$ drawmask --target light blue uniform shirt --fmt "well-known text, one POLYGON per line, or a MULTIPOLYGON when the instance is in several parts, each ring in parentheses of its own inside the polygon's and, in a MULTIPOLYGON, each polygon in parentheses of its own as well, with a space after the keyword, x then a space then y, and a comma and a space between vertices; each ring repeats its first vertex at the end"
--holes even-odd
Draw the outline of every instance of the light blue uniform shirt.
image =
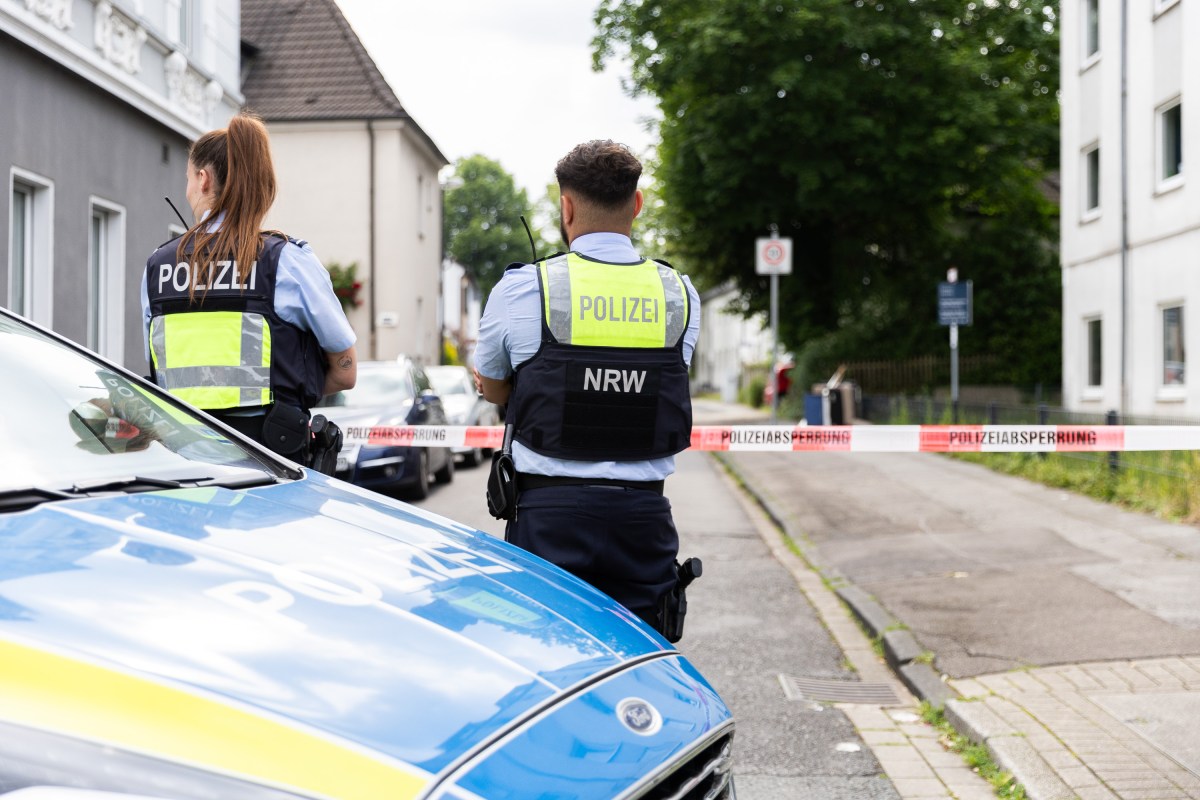
MULTIPOLYGON (((542 316, 537 274, 535 265, 525 265, 506 272, 489 295, 480 323, 480 333, 474 356, 475 368, 485 377, 501 381, 512 375, 518 366, 533 356, 540 347, 542 316)), ((674 472, 674 457, 628 462, 563 460, 540 455, 514 440, 513 457, 517 471, 533 474, 642 481, 661 480, 674 472)), ((628 236, 603 232, 582 235, 572 242, 572 250, 594 259, 615 264, 630 264, 643 262, 628 236)), ((700 321, 700 302, 698 294, 687 277, 682 276, 689 297, 690 317, 683 343, 683 358, 689 365, 699 335, 700 321)))
MULTIPOLYGON (((329 274, 306 241, 301 247, 289 241, 281 249, 277 270, 274 307, 280 318, 300 328, 314 333, 321 348, 328 353, 337 353, 347 350, 356 343, 356 336, 333 289, 329 274)), ((149 331, 151 319, 145 271, 143 270, 140 295, 144 323, 143 328, 145 356, 150 364, 149 331)), ((209 230, 217 230, 224 217, 223 212, 212 225, 209 230)))

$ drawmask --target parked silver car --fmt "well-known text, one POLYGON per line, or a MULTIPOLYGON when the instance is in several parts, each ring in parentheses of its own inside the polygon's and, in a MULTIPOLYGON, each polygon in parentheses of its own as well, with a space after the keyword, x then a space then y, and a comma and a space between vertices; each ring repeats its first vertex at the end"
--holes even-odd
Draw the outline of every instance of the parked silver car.
MULTIPOLYGON (((428 367, 426 371, 436 391, 441 398, 449 424, 471 426, 497 426, 502 424, 499 407, 487 401, 478 393, 470 370, 464 366, 450 365, 428 367)), ((465 466, 475 466, 491 455, 491 450, 461 446, 452 448, 454 453, 462 456, 465 466)))

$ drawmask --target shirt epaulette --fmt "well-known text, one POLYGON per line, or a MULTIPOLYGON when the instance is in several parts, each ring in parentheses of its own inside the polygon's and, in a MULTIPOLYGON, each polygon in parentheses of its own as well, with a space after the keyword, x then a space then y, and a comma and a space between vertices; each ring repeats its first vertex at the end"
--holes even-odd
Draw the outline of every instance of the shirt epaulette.
POLYGON ((297 239, 281 231, 273 231, 266 231, 267 235, 282 239, 295 245, 302 248, 308 244, 307 240, 297 239))

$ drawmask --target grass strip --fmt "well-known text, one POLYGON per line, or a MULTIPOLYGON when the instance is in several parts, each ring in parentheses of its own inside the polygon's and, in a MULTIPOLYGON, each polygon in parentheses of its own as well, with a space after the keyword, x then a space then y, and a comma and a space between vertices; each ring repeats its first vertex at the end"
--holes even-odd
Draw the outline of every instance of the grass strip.
POLYGON ((989 783, 995 791, 997 796, 1006 800, 1028 800, 1025 788, 1017 782, 1012 774, 1001 769, 993 760, 985 745, 975 743, 958 733, 946 719, 943 711, 923 701, 920 707, 922 718, 939 732, 940 743, 950 751, 959 754, 967 765, 989 783))

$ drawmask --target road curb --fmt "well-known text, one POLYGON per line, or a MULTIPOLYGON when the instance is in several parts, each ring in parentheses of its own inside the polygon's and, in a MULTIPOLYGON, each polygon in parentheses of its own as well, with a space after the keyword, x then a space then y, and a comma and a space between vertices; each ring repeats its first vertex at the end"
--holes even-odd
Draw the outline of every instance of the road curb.
POLYGON ((852 583, 836 570, 819 563, 804 542, 803 535, 793 529, 786 516, 771 500, 755 491, 751 483, 732 461, 718 452, 712 453, 735 477, 776 526, 799 548, 808 564, 827 580, 840 586, 834 591, 868 633, 869 638, 881 641, 884 658, 895 675, 917 698, 937 708, 943 708, 948 700, 958 698, 959 694, 946 684, 930 664, 918 659, 926 653, 914 636, 870 595, 852 583))
POLYGON ((974 743, 986 747, 994 762, 1024 787, 1029 800, 1073 800, 1077 795, 1061 778, 1051 765, 1044 760, 1031 746, 1024 734, 1005 721, 983 702, 976 700, 952 699, 946 703, 944 711, 946 719, 954 729, 974 743))
MULTIPOLYGON (((922 658, 926 653, 913 635, 897 620, 864 591, 853 585, 847 585, 836 590, 837 595, 866 629, 871 637, 880 641, 885 659, 891 669, 917 699, 927 702, 935 708, 943 708, 948 701, 959 697, 958 693, 946 684, 940 675, 922 658)), ((794 539, 793 533, 785 526, 785 533, 794 539)))
POLYGON ((840 586, 834 592, 873 639, 881 641, 885 660, 895 675, 917 699, 943 710, 946 720, 956 732, 977 744, 985 746, 995 763, 1023 786, 1029 800, 1068 800, 1077 796, 1021 734, 1002 720, 983 703, 963 699, 928 662, 920 658, 927 653, 912 634, 871 596, 835 570, 820 563, 806 545, 802 533, 793 529, 780 509, 768 498, 756 492, 747 477, 732 461, 718 453, 712 454, 731 472, 772 521, 801 551, 808 565, 827 580, 840 586))

